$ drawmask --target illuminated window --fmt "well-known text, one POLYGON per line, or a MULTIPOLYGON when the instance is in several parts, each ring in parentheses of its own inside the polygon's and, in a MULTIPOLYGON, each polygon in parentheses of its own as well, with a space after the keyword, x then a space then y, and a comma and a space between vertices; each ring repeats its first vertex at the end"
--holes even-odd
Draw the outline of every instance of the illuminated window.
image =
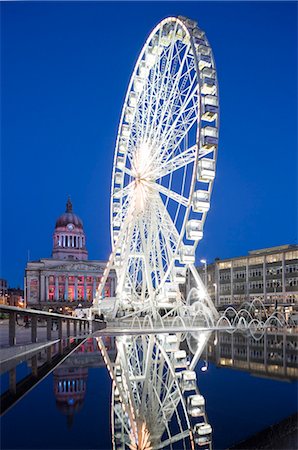
POLYGON ((232 262, 230 261, 225 261, 227 262, 222 262, 218 263, 219 269, 224 269, 231 268, 232 264, 232 262))
POLYGON ((266 258, 266 262, 269 263, 278 262, 282 260, 282 255, 281 253, 279 254, 267 255, 266 258))
POLYGON ((286 252, 285 255, 285 259, 287 260, 291 260, 298 259, 298 250, 294 251, 286 252))
POLYGON ((265 258, 261 256, 259 257, 253 257, 249 258, 249 265, 252 265, 263 264, 264 259, 265 258))
POLYGON ((241 267, 246 266, 246 261, 248 260, 244 259, 240 259, 238 260, 234 260, 233 263, 233 267, 241 267))

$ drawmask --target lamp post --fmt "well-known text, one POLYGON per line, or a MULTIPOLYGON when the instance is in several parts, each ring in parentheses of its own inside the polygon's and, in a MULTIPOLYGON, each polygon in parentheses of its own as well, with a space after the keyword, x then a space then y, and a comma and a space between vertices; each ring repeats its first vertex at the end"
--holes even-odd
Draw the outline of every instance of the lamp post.
POLYGON ((204 277, 205 281, 205 286, 207 290, 207 260, 205 259, 201 259, 200 261, 203 265, 204 263, 204 273, 205 273, 204 277))

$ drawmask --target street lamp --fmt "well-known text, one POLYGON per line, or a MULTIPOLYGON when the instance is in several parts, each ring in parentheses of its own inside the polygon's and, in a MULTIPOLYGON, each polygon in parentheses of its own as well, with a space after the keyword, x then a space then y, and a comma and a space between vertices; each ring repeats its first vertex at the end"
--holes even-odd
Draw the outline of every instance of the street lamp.
POLYGON ((206 259, 202 259, 199 261, 203 264, 204 264, 205 280, 205 284, 207 290, 207 261, 206 259))

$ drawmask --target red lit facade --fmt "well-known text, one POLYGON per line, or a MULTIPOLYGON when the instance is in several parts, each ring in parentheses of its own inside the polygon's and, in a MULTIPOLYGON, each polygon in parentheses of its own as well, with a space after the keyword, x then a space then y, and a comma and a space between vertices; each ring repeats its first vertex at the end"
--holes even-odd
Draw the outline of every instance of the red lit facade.
MULTIPOLYGON (((53 241, 52 258, 46 258, 36 261, 28 262, 25 271, 25 296, 28 307, 37 307, 41 309, 62 310, 73 309, 79 306, 86 307, 91 306, 98 285, 106 265, 106 261, 88 260, 88 254, 86 246, 86 237, 84 232, 82 220, 77 215, 73 213, 71 200, 69 198, 66 205, 66 211, 57 219, 53 237, 53 241)), ((104 297, 111 297, 115 296, 116 283, 116 275, 112 271, 106 283, 104 297)))

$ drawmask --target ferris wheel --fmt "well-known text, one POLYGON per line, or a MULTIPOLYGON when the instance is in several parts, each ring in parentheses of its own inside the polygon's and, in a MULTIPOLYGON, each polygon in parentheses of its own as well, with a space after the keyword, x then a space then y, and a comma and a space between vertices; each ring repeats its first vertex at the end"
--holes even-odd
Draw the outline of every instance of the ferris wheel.
MULTIPOLYGON (((148 305, 152 307, 167 307, 179 303, 181 296, 178 285, 185 282, 186 267, 195 264, 195 248, 203 236, 203 228, 210 205, 210 199, 215 173, 218 139, 219 110, 217 77, 211 48, 205 34, 193 20, 181 16, 165 18, 153 29, 139 55, 129 83, 122 111, 116 144, 112 177, 110 219, 113 251, 103 281, 112 265, 116 268, 118 295, 122 303, 138 308, 148 305)), ((99 296, 103 288, 101 284, 98 291, 99 296)))

